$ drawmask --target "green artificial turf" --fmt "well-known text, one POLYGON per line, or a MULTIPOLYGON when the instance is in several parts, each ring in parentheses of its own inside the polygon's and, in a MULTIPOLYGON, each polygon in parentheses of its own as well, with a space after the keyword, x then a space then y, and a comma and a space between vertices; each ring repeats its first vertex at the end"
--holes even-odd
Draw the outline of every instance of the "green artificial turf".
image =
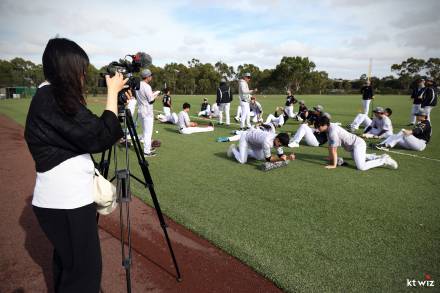
MULTIPOLYGON (((432 160, 390 153, 399 164, 399 170, 378 168, 363 172, 356 170, 350 155, 342 150, 338 151, 349 165, 332 170, 325 169, 326 147, 315 148, 302 145, 295 152, 297 159, 286 167, 264 173, 258 169, 259 163, 253 161, 243 166, 225 156, 229 143, 216 143, 215 138, 227 135, 238 126, 216 128, 215 132, 186 135, 177 134, 175 126, 155 122, 153 138, 163 141, 156 157, 149 159, 150 168, 163 212, 250 266, 288 292, 392 292, 413 291, 407 285, 407 279, 424 281, 424 272, 432 276, 437 290, 440 286, 440 197, 439 193, 440 131, 435 126, 440 124, 438 109, 432 112, 433 136, 431 142, 423 152, 401 150, 397 151, 438 160, 432 160)), ((345 125, 353 119, 361 104, 359 96, 314 96, 300 96, 309 107, 320 103, 332 115, 333 121, 338 121, 345 125)), ((377 96, 373 106, 391 107, 394 112, 392 119, 396 133, 408 123, 411 104, 407 96, 377 96)), ((0 111, 24 124, 29 100, 1 100, 0 111)), ((284 104, 284 96, 259 96, 266 115, 284 104)), ((185 100, 192 104, 191 113, 196 115, 203 97, 173 96, 175 113, 185 100)), ((151 204, 148 192, 133 180, 133 193, 151 204)), ((89 107, 99 114, 104 106, 104 99, 89 98, 89 107)), ((280 131, 295 132, 299 123, 290 120, 280 131)), ((141 174, 133 153, 131 153, 131 169, 137 176, 141 174)), ((231 117, 235 115, 237 100, 231 107, 231 117)), ((162 110, 159 102, 154 109, 162 110)), ((207 96, 212 104, 215 97, 207 96)))

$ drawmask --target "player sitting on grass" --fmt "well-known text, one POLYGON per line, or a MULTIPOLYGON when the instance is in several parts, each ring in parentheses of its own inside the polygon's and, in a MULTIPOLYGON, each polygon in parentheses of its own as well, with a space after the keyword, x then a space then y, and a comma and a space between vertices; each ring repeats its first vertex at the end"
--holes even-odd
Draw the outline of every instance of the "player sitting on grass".
POLYGON ((249 104, 250 108, 250 115, 252 118, 252 122, 255 123, 262 122, 263 120, 262 115, 263 117, 263 109, 261 104, 257 101, 255 96, 252 96, 249 104))
POLYGON ((390 136, 375 147, 381 150, 388 150, 388 148, 392 148, 398 145, 403 148, 412 150, 421 151, 425 149, 427 144, 430 140, 432 132, 431 125, 429 120, 427 120, 428 114, 424 109, 420 109, 416 114, 417 123, 412 130, 407 130, 403 129, 398 133, 390 136))
POLYGON ((367 127, 361 137, 368 138, 387 138, 393 134, 393 129, 391 120, 388 116, 392 113, 391 109, 387 108, 389 111, 385 111, 382 107, 376 107, 373 111, 375 116, 372 121, 370 125, 367 127))
MULTIPOLYGON (((371 125, 372 121, 373 120, 369 118, 367 114, 362 113, 358 113, 354 119, 352 123, 347 125, 346 129, 352 133, 356 132, 356 130, 358 130, 360 126, 363 126, 365 130, 367 128, 371 125)), ((389 117, 392 115, 392 110, 389 108, 385 108, 385 113, 383 113, 389 117)))
MULTIPOLYGON (((299 147, 300 141, 304 138, 307 145, 310 146, 317 147, 326 143, 327 141, 327 134, 324 132, 320 132, 316 129, 307 123, 300 124, 300 126, 292 137, 290 141, 288 147, 293 148, 299 147)), ((330 119, 330 114, 326 113, 321 114, 327 117, 330 119)))
POLYGON ((291 90, 288 90, 285 104, 285 109, 286 115, 290 118, 296 118, 296 113, 294 113, 294 103, 295 105, 298 101, 292 93, 291 90))
POLYGON ((198 114, 199 118, 201 116, 206 118, 210 118, 211 112, 211 107, 209 103, 207 98, 205 98, 204 97, 203 102, 201 105, 201 109, 199 113, 198 114))
POLYGON ((301 122, 302 121, 306 119, 306 114, 308 111, 308 109, 303 100, 302 100, 300 101, 299 102, 299 106, 298 113, 296 115, 296 119, 301 122))
POLYGON ((268 162, 273 162, 290 160, 294 160, 295 158, 294 154, 288 155, 284 154, 282 146, 287 146, 289 139, 288 134, 285 133, 275 134, 275 128, 269 126, 267 129, 253 128, 241 134, 238 148, 234 143, 230 146, 227 153, 228 157, 234 156, 237 161, 242 164, 246 163, 249 157, 259 160, 265 160, 268 162), (276 148, 278 156, 274 156, 270 153, 273 147, 276 148))
POLYGON ((201 132, 207 132, 215 130, 213 129, 215 128, 211 125, 206 127, 198 127, 197 123, 193 122, 191 122, 188 113, 190 109, 190 104, 188 103, 184 103, 183 105, 183 109, 178 115, 178 122, 177 124, 179 128, 179 132, 183 134, 189 134, 201 132))
POLYGON ((331 123, 329 118, 325 116, 321 116, 315 122, 315 128, 320 132, 326 132, 328 136, 329 164, 325 167, 328 169, 333 169, 337 167, 338 157, 337 148, 341 146, 347 151, 350 152, 358 170, 364 171, 375 167, 386 166, 395 169, 399 168, 397 162, 387 155, 378 156, 374 154, 366 154, 366 143, 362 138, 350 133, 338 125, 331 123))
POLYGON ((177 122, 177 115, 176 113, 172 113, 171 110, 172 100, 170 94, 170 89, 168 88, 163 89, 164 95, 162 100, 163 104, 163 114, 158 114, 156 117, 159 121, 163 123, 167 123, 176 124, 177 122))

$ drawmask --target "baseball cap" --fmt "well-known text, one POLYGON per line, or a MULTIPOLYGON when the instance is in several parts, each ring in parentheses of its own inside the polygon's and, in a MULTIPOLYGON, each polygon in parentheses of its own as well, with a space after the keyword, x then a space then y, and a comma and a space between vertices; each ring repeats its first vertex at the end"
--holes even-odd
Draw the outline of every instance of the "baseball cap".
POLYGON ((142 70, 140 75, 142 78, 146 78, 150 76, 152 76, 152 72, 148 69, 143 69, 145 70, 142 70))
POLYGON ((251 78, 251 74, 248 72, 246 72, 243 76, 243 77, 247 77, 251 78))
POLYGON ((325 117, 327 117, 330 121, 331 119, 331 115, 327 112, 326 112, 321 115, 325 117))
POLYGON ((304 100, 300 100, 299 103, 301 104, 305 104, 304 100))
POLYGON ((312 108, 314 109, 314 110, 319 112, 323 112, 324 108, 322 105, 318 105, 312 108))
POLYGON ((375 113, 383 113, 386 111, 381 107, 374 107, 376 108, 372 111, 375 113))
POLYGON ((423 109, 419 109, 417 113, 414 114, 417 116, 427 116, 427 112, 423 109))

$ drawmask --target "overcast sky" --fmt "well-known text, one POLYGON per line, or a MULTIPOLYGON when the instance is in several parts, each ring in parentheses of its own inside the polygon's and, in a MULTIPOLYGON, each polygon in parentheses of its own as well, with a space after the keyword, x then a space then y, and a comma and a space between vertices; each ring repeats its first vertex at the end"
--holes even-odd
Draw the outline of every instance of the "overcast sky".
POLYGON ((240 0, 205 1, 201 0, 151 1, 68 1, 62 0, 46 1, 0 0, 0 59, 11 59, 17 56, 39 63, 47 40, 57 35, 72 39, 85 49, 94 65, 99 67, 126 55, 142 51, 149 53, 153 58, 153 64, 160 66, 172 62, 185 62, 193 58, 212 63, 220 60, 235 66, 246 63, 252 63, 262 68, 273 68, 283 56, 299 56, 308 57, 317 64, 317 69, 327 71, 332 78, 357 78, 368 69, 369 58, 373 58, 373 75, 382 77, 391 74, 390 67, 393 63, 399 63, 409 57, 427 58, 440 56, 440 0, 371 0, 367 1, 345 0, 296 1, 240 0))

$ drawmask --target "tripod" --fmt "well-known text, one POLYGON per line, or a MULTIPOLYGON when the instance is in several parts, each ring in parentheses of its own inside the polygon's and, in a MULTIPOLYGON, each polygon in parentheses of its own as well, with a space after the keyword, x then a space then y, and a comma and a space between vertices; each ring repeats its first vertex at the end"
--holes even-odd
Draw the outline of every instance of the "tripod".
POLYGON ((125 108, 118 115, 123 124, 124 129, 128 129, 132 142, 144 179, 143 181, 130 173, 128 150, 129 148, 126 131, 124 136, 125 142, 125 154, 126 168, 117 170, 117 162, 116 145, 101 154, 101 158, 99 166, 102 175, 107 179, 110 164, 112 148, 114 152, 115 170, 115 176, 109 181, 117 180, 116 188, 118 197, 117 198, 119 205, 121 235, 122 264, 126 272, 127 292, 131 293, 131 270, 132 256, 130 215, 129 204, 131 200, 130 181, 131 177, 143 185, 148 189, 151 197, 161 226, 169 249, 176 272, 176 281, 181 282, 181 275, 167 231, 167 225, 161 210, 159 202, 156 195, 152 178, 148 168, 148 163, 143 155, 142 149, 132 117, 130 110, 125 108), (108 150, 107 159, 105 157, 108 150), (124 243, 127 242, 127 247, 124 243))

